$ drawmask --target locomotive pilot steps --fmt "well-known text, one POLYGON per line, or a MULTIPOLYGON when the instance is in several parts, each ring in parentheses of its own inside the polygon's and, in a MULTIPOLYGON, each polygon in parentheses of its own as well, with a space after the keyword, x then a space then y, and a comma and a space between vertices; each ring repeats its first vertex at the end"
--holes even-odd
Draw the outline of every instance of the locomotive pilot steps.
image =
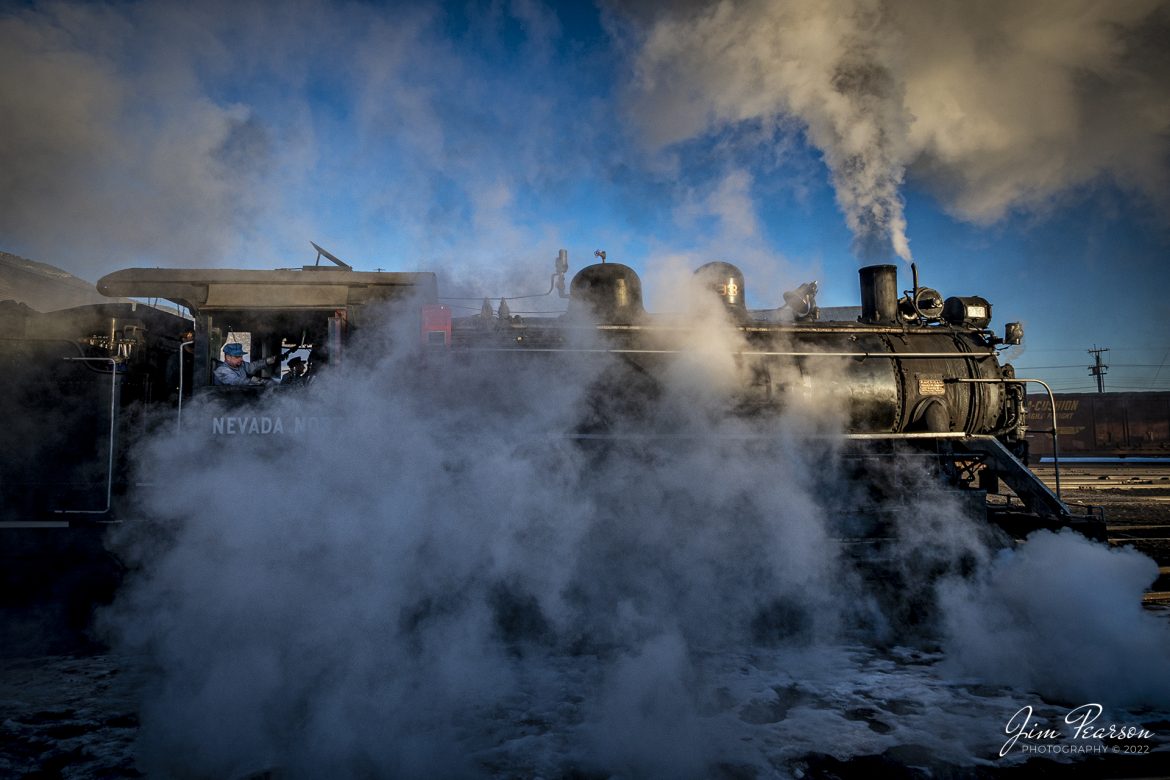
POLYGON ((129 269, 102 278, 97 287, 105 296, 167 300, 190 311, 192 320, 139 304, 110 304, 47 314, 10 310, 3 346, 9 408, 19 408, 25 428, 42 430, 36 447, 6 441, 4 527, 80 527, 121 520, 120 501, 133 482, 124 448, 151 428, 177 435, 311 435, 318 418, 265 414, 264 399, 312 389, 317 375, 345 373, 352 351, 390 320, 408 323, 419 368, 436 376, 435 403, 459 403, 457 393, 446 393, 441 378, 474 371, 545 370, 554 382, 567 364, 607 361, 574 424, 546 434, 578 440, 586 447, 609 441, 703 436, 658 409, 662 381, 676 361, 709 354, 729 372, 723 405, 739 436, 766 441, 783 415, 808 405, 836 410, 837 428, 812 434, 807 447, 828 436, 866 479, 868 462, 901 455, 927 461, 940 482, 981 507, 991 521, 1018 535, 1035 528, 1073 527, 1094 538, 1103 537, 1102 517, 1072 511, 1026 467, 1025 381, 997 359, 999 346, 1020 342, 1020 328, 1010 323, 1003 338, 990 331, 991 305, 981 297, 944 297, 917 282, 900 295, 895 266, 871 266, 860 270, 861 307, 819 310, 814 282, 786 294, 783 308, 754 312, 744 305, 744 275, 731 263, 710 263, 694 272, 694 295, 681 312, 657 314, 644 310, 640 278, 629 266, 604 261, 576 272, 565 293, 566 254, 558 256, 548 298, 567 298, 566 312, 519 316, 484 299, 480 313, 458 317, 442 302, 433 273, 356 272, 318 247, 333 264, 274 271, 129 269), (228 343, 238 343, 258 375, 241 386, 222 386, 215 378, 228 343), (209 419, 198 415, 210 400, 219 412, 209 419))

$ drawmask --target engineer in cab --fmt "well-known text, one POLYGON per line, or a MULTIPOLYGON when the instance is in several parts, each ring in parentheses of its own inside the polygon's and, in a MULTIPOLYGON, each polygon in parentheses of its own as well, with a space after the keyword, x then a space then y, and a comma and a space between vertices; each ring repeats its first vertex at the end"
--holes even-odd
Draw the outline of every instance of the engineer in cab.
POLYGON ((214 380, 216 385, 225 385, 232 386, 265 384, 265 381, 259 375, 264 368, 276 364, 283 359, 283 356, 271 356, 255 363, 245 361, 243 346, 237 342, 232 342, 225 345, 223 349, 224 359, 214 370, 214 380))

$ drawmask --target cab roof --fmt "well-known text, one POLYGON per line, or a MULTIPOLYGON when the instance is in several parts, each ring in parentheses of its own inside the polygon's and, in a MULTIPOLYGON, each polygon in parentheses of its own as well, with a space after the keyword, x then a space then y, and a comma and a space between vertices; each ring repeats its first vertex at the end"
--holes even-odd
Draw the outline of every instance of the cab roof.
POLYGON ((162 298, 188 308, 193 312, 290 309, 329 310, 406 297, 416 297, 423 303, 434 303, 438 297, 436 276, 429 272, 366 272, 310 266, 301 269, 263 270, 130 268, 103 276, 97 283, 97 290, 107 297, 162 298))

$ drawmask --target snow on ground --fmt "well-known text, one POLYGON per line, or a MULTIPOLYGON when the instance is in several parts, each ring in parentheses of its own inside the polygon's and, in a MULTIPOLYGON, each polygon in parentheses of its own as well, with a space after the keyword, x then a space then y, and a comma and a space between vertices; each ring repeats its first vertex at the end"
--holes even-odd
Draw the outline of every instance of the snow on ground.
MULTIPOLYGON (((941 653, 902 647, 880 650, 859 646, 752 649, 675 660, 686 667, 686 691, 675 684, 678 670, 660 662, 678 648, 663 647, 653 660, 628 657, 618 675, 611 674, 614 662, 591 656, 517 654, 515 690, 490 706, 478 705, 457 713, 451 727, 471 773, 484 777, 799 777, 823 775, 827 766, 878 756, 910 773, 987 775, 1038 759, 1018 745, 1001 757, 1007 722, 1022 706, 1034 707, 1034 721, 1057 725, 1074 704, 1045 702, 1033 693, 948 677, 941 653), (598 720, 598 713, 615 711, 607 700, 625 695, 639 697, 621 722, 598 720)), ((143 769, 137 762, 138 698, 153 677, 133 659, 100 654, 83 657, 59 656, 3 660, 0 673, 0 776, 134 777, 143 769)), ((1155 736, 1132 742, 1157 751, 1152 755, 1110 755, 1117 770, 1146 773, 1170 755, 1170 720, 1165 713, 1111 713, 1101 719, 1141 725, 1155 736)), ((1096 753, 1048 754, 1041 759, 1080 764, 1100 760, 1096 753)), ((257 766, 255 772, 298 777, 296 766, 257 766)), ((1087 740, 1082 750, 1125 746, 1125 741, 1087 740)), ((1077 745, 1064 733, 1053 745, 1077 745)))

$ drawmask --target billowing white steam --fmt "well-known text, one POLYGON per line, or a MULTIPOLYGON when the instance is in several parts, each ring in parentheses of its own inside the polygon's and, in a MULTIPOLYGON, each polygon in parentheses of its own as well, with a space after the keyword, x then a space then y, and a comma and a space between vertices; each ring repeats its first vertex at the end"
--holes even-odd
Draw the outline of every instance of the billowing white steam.
POLYGON ((1170 24, 1165 1, 1137 0, 1105 3, 1052 0, 1025 3, 844 0, 812 3, 736 2, 727 1, 669 11, 647 28, 637 61, 637 78, 630 105, 653 144, 666 145, 742 123, 759 122, 769 128, 796 119, 825 157, 841 207, 862 251, 911 257, 899 188, 907 174, 936 192, 958 217, 980 223, 994 222, 1013 209, 1039 209, 1070 189, 1105 181, 1142 194, 1165 213, 1170 105, 1165 87, 1170 68, 1163 41, 1170 24))
MULTIPOLYGON (((252 409, 221 410, 221 415, 283 417, 284 435, 163 438, 150 445, 143 468, 157 487, 145 496, 150 535, 126 543, 145 570, 118 608, 121 646, 145 651, 164 671, 144 713, 145 761, 164 774, 182 766, 225 777, 278 765, 299 773, 446 775, 471 772, 470 757, 490 747, 495 712, 538 692, 537 711, 548 702, 569 724, 586 720, 567 755, 601 761, 634 766, 699 765, 709 754, 655 757, 653 746, 693 741, 692 686, 683 678, 687 651, 750 642, 756 614, 783 600, 785 620, 775 630, 803 641, 833 632, 842 615, 828 598, 836 550, 826 542, 808 468, 776 446, 754 456, 738 436, 743 427, 720 413, 708 384, 723 381, 702 360, 681 371, 648 416, 640 415, 640 387, 595 394, 595 383, 616 367, 610 360, 553 368, 493 361, 469 369, 442 360, 427 371, 413 351, 383 353, 380 346, 365 359, 348 354, 347 378, 325 375, 305 395, 289 394, 252 409), (649 447, 631 440, 610 448, 562 439, 559 434, 603 417, 616 420, 619 434, 634 433, 633 422, 697 436, 649 447), (544 660, 550 653, 605 660, 575 684, 552 673, 544 660), (600 724, 616 716, 658 731, 652 746, 627 733, 621 750, 600 724), (676 725, 639 715, 646 700, 670 711, 676 725), (325 420, 294 436, 295 418, 325 420), (649 663, 656 678, 635 671, 649 663), (159 549, 156 534, 174 537, 159 549)), ((194 406, 187 412, 206 429, 211 409, 194 406)))
POLYGON ((954 583, 943 589, 943 609, 950 632, 950 659, 956 669, 1024 689, 1040 690, 1059 700, 1087 702, 1107 694, 1111 701, 1158 706, 1170 700, 1170 678, 1161 673, 1135 678, 1131 669, 1165 669, 1168 639, 1166 622, 1143 610, 1135 597, 1158 576, 1155 562, 1131 549, 1109 549, 1069 531, 1058 534, 1038 532, 1019 550, 1004 551, 975 583, 954 583), (1124 637, 1125 651, 1120 653, 1115 637, 1124 637))
MULTIPOLYGON (((412 328, 346 355, 345 373, 324 374, 304 393, 275 393, 256 406, 190 405, 187 436, 165 433, 141 449, 142 519, 126 525, 119 549, 140 566, 106 622, 122 651, 139 654, 156 680, 144 697, 140 757, 149 774, 233 777, 273 769, 291 776, 380 776, 557 775, 575 771, 668 777, 708 776, 721 765, 794 772, 811 752, 864 756, 902 745, 927 745, 940 761, 965 763, 996 748, 1002 721, 1036 694, 974 696, 963 686, 867 650, 933 635, 932 585, 970 564, 985 572, 991 554, 981 531, 915 464, 891 462, 887 485, 904 484, 893 513, 901 543, 867 576, 835 540, 835 516, 869 499, 866 482, 844 479, 831 433, 839 428, 840 411, 806 398, 770 426, 729 415, 726 401, 735 337, 711 321, 654 385, 613 357, 524 355, 469 365, 416 353, 412 328), (282 420, 283 434, 209 435, 214 415, 282 420), (565 430, 596 430, 604 419, 616 440, 565 440, 565 430), (961 724, 961 737, 940 741, 941 723, 961 724)), ((987 605, 986 612, 961 611, 949 626, 961 649, 990 629, 1005 630, 1014 598, 977 579, 948 586, 951 599, 987 605)), ((1129 626, 1143 626, 1142 617, 1118 612, 1090 635, 1098 655, 1130 652, 1129 626)), ((1009 684, 995 660, 974 650, 955 653, 967 676, 1009 684)), ((1111 604, 1137 603, 1142 579, 1123 572, 1100 598, 1111 604)), ((1061 626, 1010 624, 1014 648, 1051 640, 1061 626)), ((1043 693, 1069 678, 1063 665, 1025 681, 1043 693)), ((1101 698, 1126 690, 1112 683, 1157 673, 1116 666, 1101 698)), ((1025 547, 1018 576, 1054 581, 1025 547)), ((1166 655, 1147 642, 1168 631, 1144 625, 1141 651, 1154 661, 1166 655)), ((1094 608, 1067 631, 1075 636, 1103 612, 1094 608)), ((1117 561, 1141 574, 1146 563, 1135 556, 1117 561)), ((1079 690, 1092 691, 1093 678, 1078 673, 1079 690)))

